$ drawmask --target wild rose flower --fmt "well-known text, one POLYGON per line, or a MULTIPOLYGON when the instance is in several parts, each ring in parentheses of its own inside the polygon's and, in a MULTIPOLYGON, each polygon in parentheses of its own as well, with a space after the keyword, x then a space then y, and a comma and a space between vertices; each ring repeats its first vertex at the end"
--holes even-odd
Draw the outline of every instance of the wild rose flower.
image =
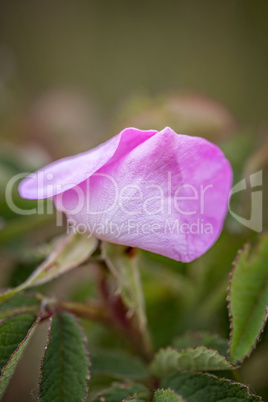
POLYGON ((30 199, 40 199, 53 197, 57 209, 67 214, 69 229, 88 232, 105 241, 145 249, 184 262, 189 262, 199 257, 211 247, 219 236, 227 210, 229 193, 232 180, 232 173, 230 165, 218 147, 202 138, 176 134, 171 128, 167 127, 161 131, 127 128, 114 137, 92 150, 51 163, 25 179, 20 183, 19 190, 22 197, 30 199))

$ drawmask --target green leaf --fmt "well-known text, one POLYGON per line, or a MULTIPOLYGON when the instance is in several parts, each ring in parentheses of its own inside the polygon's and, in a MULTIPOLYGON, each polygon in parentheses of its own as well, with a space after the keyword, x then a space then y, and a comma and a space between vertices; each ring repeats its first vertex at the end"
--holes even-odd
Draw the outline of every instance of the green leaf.
POLYGON ((163 389, 159 390, 157 390, 154 394, 153 402, 186 402, 185 399, 184 399, 173 391, 174 390, 168 389, 165 390, 163 389))
POLYGON ((209 349, 204 346, 197 346, 199 347, 177 351, 176 349, 169 347, 161 349, 157 352, 151 365, 151 372, 158 377, 163 377, 177 370, 211 371, 218 370, 233 370, 235 367, 216 351, 212 349, 209 349))
POLYGON ((0 384, 0 398, 1 398, 10 380, 21 357, 32 336, 39 321, 33 314, 19 314, 4 320, 0 326, 0 365, 1 369, 0 384))
POLYGON ((88 384, 90 376, 89 369, 90 364, 84 336, 74 316, 65 312, 63 313, 55 313, 52 318, 49 332, 48 341, 43 360, 41 365, 40 394, 39 398, 41 402, 61 401, 64 402, 79 402, 85 400, 88 390, 88 384))
POLYGON ((123 400, 123 402, 127 401, 138 402, 143 402, 146 400, 142 399, 138 399, 138 398, 134 396, 135 397, 131 397, 123 400))
POLYGON ((78 266, 88 259, 96 249, 98 242, 96 238, 92 237, 88 237, 85 235, 71 233, 70 235, 58 238, 56 242, 55 249, 48 257, 32 274, 26 281, 17 287, 9 290, 0 295, 0 303, 21 291, 30 287, 39 285, 45 283, 70 270, 78 266))
POLYGON ((204 331, 195 331, 191 332, 186 332, 183 336, 177 337, 173 340, 172 345, 174 347, 178 350, 185 349, 189 347, 204 346, 208 348, 213 349, 218 351, 221 356, 228 357, 228 340, 224 339, 217 335, 204 331))
POLYGON ((115 383, 110 387, 104 390, 99 393, 94 401, 117 402, 125 400, 134 400, 128 397, 139 399, 137 400, 142 400, 140 396, 138 396, 139 393, 143 393, 143 398, 144 400, 144 395, 148 397, 150 395, 147 389, 144 385, 132 382, 126 383, 115 383), (138 395, 132 395, 136 393, 138 395))
POLYGON ((130 253, 128 252, 129 248, 108 243, 102 243, 102 255, 105 260, 107 265, 117 280, 118 287, 117 291, 121 294, 124 301, 129 310, 130 315, 136 314, 141 331, 145 332, 146 322, 145 306, 139 271, 137 261, 137 256, 132 254, 133 248, 130 253))
POLYGON ((32 313, 36 315, 37 316, 40 310, 40 301, 39 301, 35 298, 22 293, 14 296, 13 298, 8 300, 0 306, 0 319, 7 318, 5 317, 10 317, 16 314, 28 313, 32 313))
POLYGON ((140 392, 133 394, 135 395, 130 396, 122 401, 122 402, 126 402, 130 401, 135 402, 148 402, 148 401, 150 397, 151 396, 149 391, 142 391, 144 392, 140 392))
POLYGON ((230 342, 230 360, 233 362, 241 362, 244 358, 250 354, 260 336, 267 318, 268 292, 268 235, 262 237, 258 248, 249 255, 250 249, 248 244, 239 254, 234 264, 234 269, 231 276, 228 296, 232 330, 230 342))
POLYGON ((127 354, 120 351, 116 351, 112 352, 102 352, 95 355, 91 355, 92 373, 101 373, 116 378, 127 379, 145 379, 148 377, 148 373, 146 367, 141 360, 133 356, 127 354))
POLYGON ((261 398, 253 395, 249 393, 249 389, 247 386, 224 379, 218 378, 209 374, 185 372, 180 371, 164 379, 161 383, 161 387, 165 388, 169 387, 184 398, 189 402, 201 402, 199 401, 212 402, 260 402, 261 398))

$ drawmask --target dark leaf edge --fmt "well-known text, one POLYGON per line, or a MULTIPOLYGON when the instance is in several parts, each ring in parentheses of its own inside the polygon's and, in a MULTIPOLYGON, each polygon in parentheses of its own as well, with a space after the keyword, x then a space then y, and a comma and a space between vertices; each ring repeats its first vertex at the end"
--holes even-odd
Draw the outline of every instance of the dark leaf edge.
MULTIPOLYGON (((238 250, 237 254, 232 264, 233 268, 229 274, 229 281, 227 291, 227 295, 226 299, 227 303, 228 314, 230 321, 230 329, 229 342, 229 347, 227 352, 230 358, 230 352, 232 339, 233 329, 233 317, 231 311, 231 302, 230 293, 233 276, 233 275, 235 271, 237 262, 243 252, 248 252, 248 256, 250 256, 250 252, 252 251, 252 248, 250 243, 246 243, 240 250, 238 250)), ((244 356, 244 358, 240 360, 235 362, 236 367, 239 368, 245 360, 245 359, 249 358, 253 351, 256 347, 257 344, 260 339, 260 337, 264 330, 268 316, 268 306, 267 304, 266 311, 266 312, 264 316, 263 325, 251 349, 248 354, 244 356)), ((257 250, 259 250, 262 244, 258 244, 257 250)))
MULTIPOLYGON (((38 318, 39 318, 39 322, 42 318, 42 317, 40 313, 40 309, 39 307, 38 311, 26 311, 28 310, 20 311, 16 311, 12 313, 12 310, 14 309, 6 310, 11 312, 11 315, 6 316, 2 318, 0 318, 0 325, 4 323, 4 322, 13 318, 19 315, 30 314, 38 318)), ((27 307, 34 307, 34 305, 30 306, 24 306, 27 307)))
POLYGON ((86 401, 89 390, 89 384, 91 377, 91 373, 90 369, 92 365, 91 363, 90 354, 87 343, 87 338, 85 334, 84 330, 78 319, 74 314, 68 313, 69 314, 73 316, 75 320, 77 325, 80 330, 82 336, 82 340, 85 352, 87 363, 87 372, 88 374, 86 380, 86 389, 85 391, 84 398, 86 401))
MULTIPOLYGON (((86 358, 88 362, 88 375, 86 379, 86 388, 84 396, 84 401, 85 399, 86 401, 89 390, 89 383, 91 376, 90 369, 91 365, 90 356, 89 350, 87 346, 87 340, 86 336, 82 327, 78 321, 77 317, 73 314, 69 312, 64 312, 67 314, 71 315, 75 320, 81 332, 83 339, 84 348, 86 352, 86 358)), ((43 372, 43 364, 45 356, 46 351, 50 340, 50 337, 52 325, 54 314, 61 314, 61 312, 55 312, 50 316, 49 320, 49 324, 47 338, 40 365, 40 374, 38 382, 38 402, 40 402, 41 387, 41 383, 43 372)))
POLYGON ((7 319, 9 319, 15 316, 22 314, 31 314, 37 316, 40 312, 40 307, 37 305, 27 305, 29 306, 16 307, 5 310, 3 310, 0 312, 0 325, 7 319), (4 315, 2 318, 1 317, 3 315, 4 315))
MULTIPOLYGON (((40 323, 42 317, 38 316, 35 321, 29 329, 24 339, 19 343, 17 347, 12 353, 6 364, 4 365, 1 371, 0 378, 0 379, 2 378, 9 363, 11 362, 14 355, 20 348, 22 344, 26 342, 30 335, 33 329, 40 323)), ((20 314, 18 313, 19 314, 14 314, 14 315, 3 320, 1 320, 1 324, 4 321, 8 320, 20 314)), ((7 385, 8 387, 8 384, 7 385)))

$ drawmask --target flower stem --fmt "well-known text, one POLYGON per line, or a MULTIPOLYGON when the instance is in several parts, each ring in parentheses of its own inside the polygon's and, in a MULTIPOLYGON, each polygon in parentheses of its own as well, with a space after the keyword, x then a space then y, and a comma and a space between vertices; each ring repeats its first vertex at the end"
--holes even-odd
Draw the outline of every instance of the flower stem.
POLYGON ((64 310, 65 310, 74 314, 80 317, 95 321, 100 322, 107 324, 110 322, 109 317, 106 310, 100 305, 96 303, 85 303, 68 301, 64 301, 57 304, 57 309, 64 310))
MULTIPOLYGON (((100 265, 98 283, 99 292, 103 305, 107 311, 113 325, 124 337, 144 360, 150 361, 152 357, 152 349, 146 326, 146 317, 141 320, 139 315, 135 314, 130 315, 128 308, 120 294, 114 294, 111 290, 109 284, 109 277, 110 271, 105 260, 104 259, 100 265)), ((134 272, 135 280, 135 285, 139 294, 142 294, 139 272, 134 272)))

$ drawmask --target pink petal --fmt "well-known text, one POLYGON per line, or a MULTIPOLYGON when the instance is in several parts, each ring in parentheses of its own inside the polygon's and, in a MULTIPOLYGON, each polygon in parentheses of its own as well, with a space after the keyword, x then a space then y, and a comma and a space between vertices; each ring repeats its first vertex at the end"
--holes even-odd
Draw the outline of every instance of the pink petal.
POLYGON ((70 227, 76 225, 77 230, 85 230, 106 241, 144 249, 178 260, 186 262, 192 261, 203 254, 212 246, 219 236, 227 210, 228 198, 232 180, 232 173, 230 165, 219 148, 202 138, 179 135, 168 127, 157 133, 152 131, 135 147, 125 148, 120 157, 114 157, 91 176, 71 189, 55 197, 56 208, 68 213, 70 227), (176 195, 182 197, 177 200, 176 195))
POLYGON ((64 158, 50 164, 29 176, 20 183, 19 188, 19 193, 23 198, 32 199, 39 199, 48 198, 61 193, 79 184, 89 177, 105 165, 117 159, 154 135, 158 131, 152 130, 148 130, 144 131, 133 128, 127 128, 116 136, 95 148, 86 152, 77 155, 64 158))

